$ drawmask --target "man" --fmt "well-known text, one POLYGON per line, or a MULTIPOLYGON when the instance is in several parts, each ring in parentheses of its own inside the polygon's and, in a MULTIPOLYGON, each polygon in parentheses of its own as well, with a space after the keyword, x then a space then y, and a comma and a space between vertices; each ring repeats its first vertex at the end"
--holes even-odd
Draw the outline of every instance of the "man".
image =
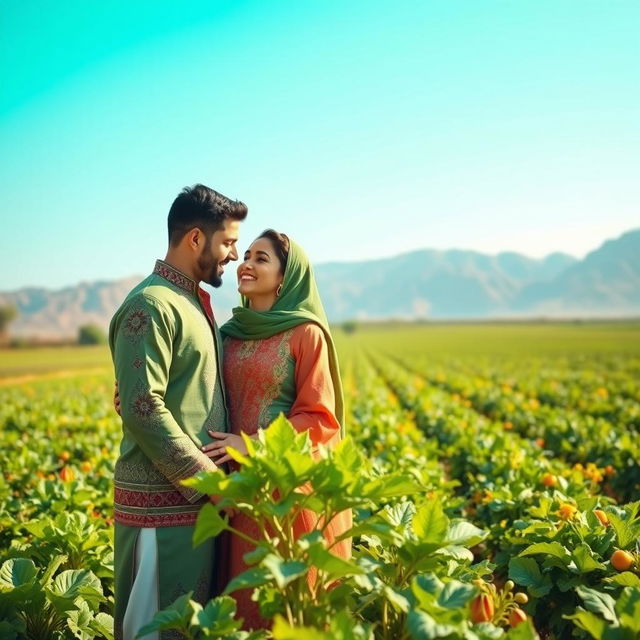
MULTIPOLYGON (((124 435, 115 469, 115 638, 133 640, 140 627, 185 592, 194 590, 194 598, 204 604, 211 596, 214 556, 213 539, 193 549, 192 538, 197 512, 208 497, 181 485, 181 480, 216 466, 199 448, 211 439, 206 431, 227 429, 227 412, 221 372, 221 343, 207 293, 199 287, 200 280, 218 288, 226 263, 239 259, 236 248, 239 224, 246 216, 248 207, 200 184, 183 190, 174 201, 168 215, 169 247, 165 259, 157 261, 153 273, 131 291, 110 322, 109 339, 118 387, 124 435)), ((158 638, 156 633, 145 637, 158 638)))

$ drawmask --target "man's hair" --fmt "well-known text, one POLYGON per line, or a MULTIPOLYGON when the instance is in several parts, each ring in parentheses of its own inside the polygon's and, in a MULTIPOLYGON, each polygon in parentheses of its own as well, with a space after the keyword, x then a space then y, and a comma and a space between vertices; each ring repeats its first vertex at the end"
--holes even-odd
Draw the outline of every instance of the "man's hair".
POLYGON ((169 243, 173 246, 177 245, 187 232, 194 228, 199 228, 208 236, 223 228, 226 220, 230 219, 240 221, 244 220, 248 211, 247 206, 242 202, 233 200, 202 184, 196 184, 191 187, 185 187, 173 202, 168 215, 168 227, 169 243))
POLYGON ((263 238, 270 240, 272 244, 277 257, 280 263, 280 270, 283 275, 287 264, 290 247, 290 242, 288 236, 272 229, 267 229, 258 236, 258 239, 263 238))

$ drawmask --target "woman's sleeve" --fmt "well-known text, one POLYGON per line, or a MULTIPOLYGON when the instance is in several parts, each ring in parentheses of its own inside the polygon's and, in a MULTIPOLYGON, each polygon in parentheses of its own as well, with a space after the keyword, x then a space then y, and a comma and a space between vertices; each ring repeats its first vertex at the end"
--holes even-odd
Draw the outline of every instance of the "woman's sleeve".
POLYGON ((335 394, 330 370, 328 348, 322 329, 316 324, 308 323, 296 328, 291 339, 292 353, 295 359, 295 372, 296 398, 288 417, 298 432, 308 430, 313 444, 325 444, 341 431, 335 415, 335 394))

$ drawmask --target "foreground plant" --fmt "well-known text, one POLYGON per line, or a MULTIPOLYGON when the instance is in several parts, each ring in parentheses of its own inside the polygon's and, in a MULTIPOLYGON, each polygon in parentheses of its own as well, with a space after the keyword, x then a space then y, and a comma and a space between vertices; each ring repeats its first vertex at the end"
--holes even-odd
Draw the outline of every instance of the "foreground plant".
POLYGON ((68 629, 76 637, 85 640, 100 638, 113 639, 113 620, 111 616, 99 611, 100 604, 106 602, 99 579, 89 569, 67 570, 55 575, 60 566, 68 559, 62 555, 54 558, 42 573, 30 558, 18 558, 7 560, 0 568, 0 635, 3 639, 26 638, 30 640, 44 640, 66 636, 61 634, 68 629))

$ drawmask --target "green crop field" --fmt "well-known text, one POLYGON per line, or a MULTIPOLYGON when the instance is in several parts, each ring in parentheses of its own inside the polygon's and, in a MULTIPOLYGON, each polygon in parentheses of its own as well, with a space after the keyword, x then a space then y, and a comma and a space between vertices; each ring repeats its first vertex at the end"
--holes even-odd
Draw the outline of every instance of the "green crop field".
MULTIPOLYGON (((272 638, 411 640, 427 638, 595 638, 629 640, 640 637, 640 324, 621 323, 445 324, 357 327, 353 334, 336 330, 346 400, 349 443, 325 460, 313 461, 304 442, 293 439, 284 422, 273 425, 238 482, 277 490, 281 500, 237 495, 218 478, 216 489, 238 508, 264 518, 289 518, 297 507, 295 488, 310 481, 321 507, 354 508, 354 559, 337 563, 313 540, 301 545, 285 536, 264 543, 264 552, 254 556, 253 583, 266 616, 275 620, 272 638), (313 565, 320 585, 337 588, 306 590, 306 574, 313 565)), ((0 352, 0 638, 109 638, 113 603, 111 481, 121 427, 112 407, 113 378, 107 348, 67 348, 0 352)), ((180 602, 172 623, 185 637, 243 638, 232 618, 232 602, 225 596, 215 601, 199 619, 196 605, 180 602)), ((200 535, 212 535, 226 526, 216 511, 199 522, 200 535)))

